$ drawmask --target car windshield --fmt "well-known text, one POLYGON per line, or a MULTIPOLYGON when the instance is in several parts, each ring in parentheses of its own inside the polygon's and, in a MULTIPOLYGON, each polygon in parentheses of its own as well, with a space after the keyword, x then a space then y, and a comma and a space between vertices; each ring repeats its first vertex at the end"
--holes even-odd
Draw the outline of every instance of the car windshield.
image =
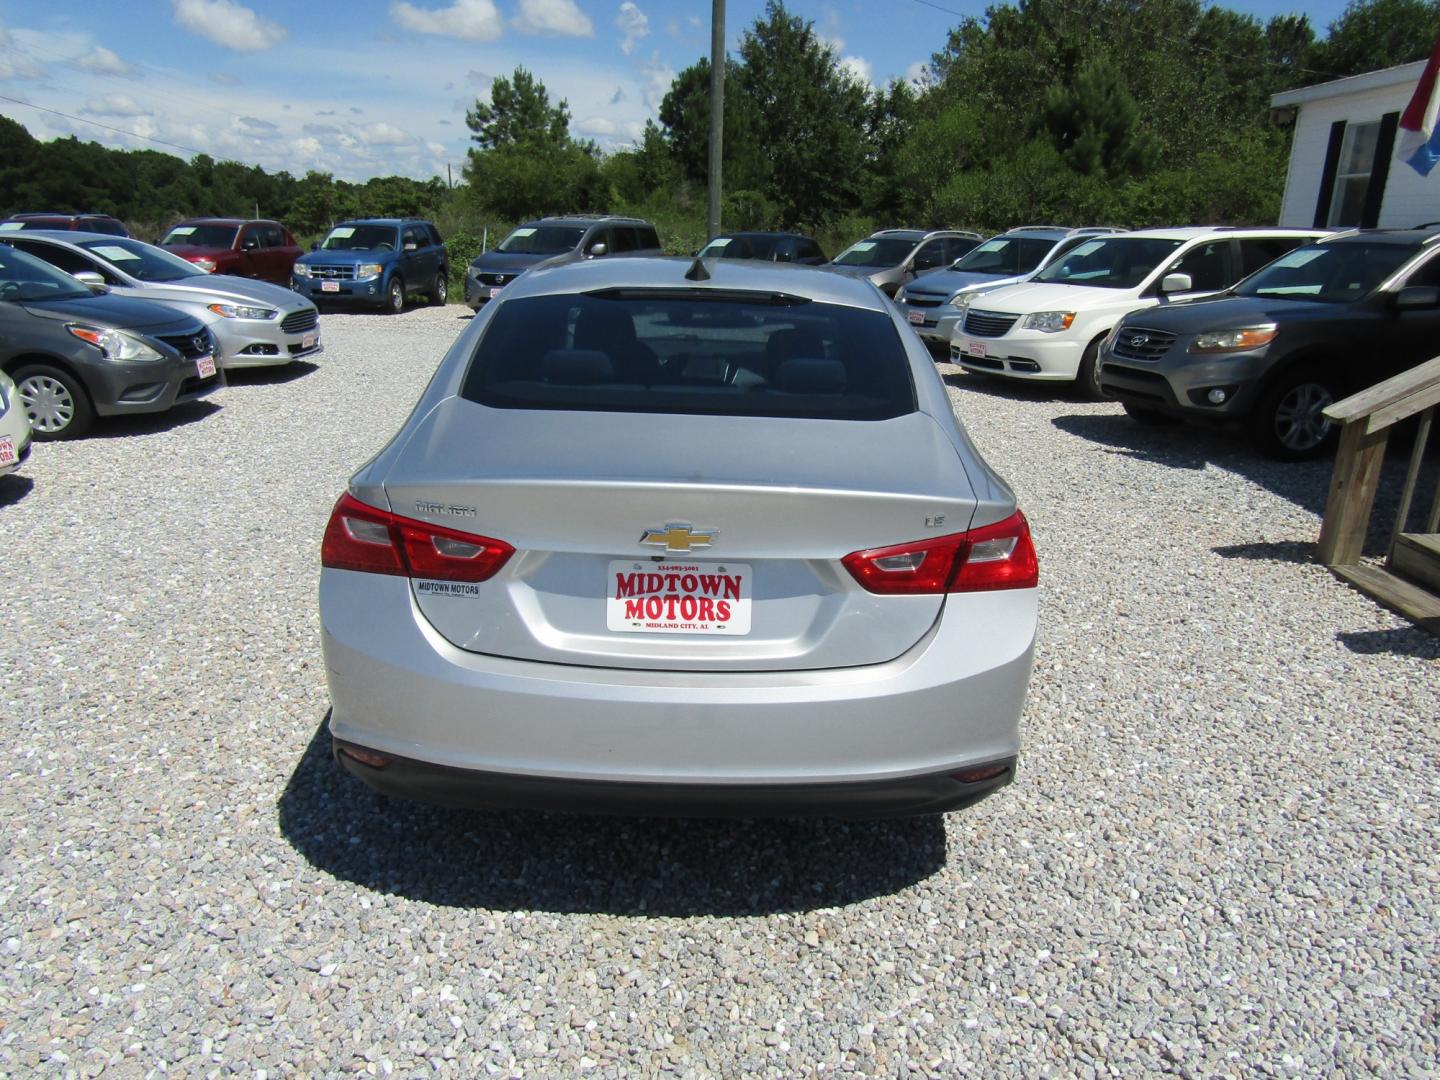
POLYGON ((1087 240, 1030 279, 1039 282, 1079 285, 1116 289, 1136 288, 1181 244, 1182 240, 1130 237, 1087 240))
POLYGON ((553 226, 524 226, 514 230, 494 249, 500 252, 514 254, 560 254, 573 250, 580 242, 584 234, 584 228, 553 226))
POLYGON ((207 273, 189 262, 154 246, 123 238, 108 238, 104 240, 88 240, 80 243, 81 247, 110 263, 119 270, 138 280, 151 283, 176 281, 196 277, 207 277, 207 273))
POLYGON ((397 245, 398 229, 392 226, 372 225, 342 225, 334 228, 328 233, 321 245, 322 250, 353 250, 358 251, 381 250, 396 250, 397 245))
POLYGON ((701 251, 701 258, 721 258, 775 261, 777 247, 778 249, 781 237, 755 235, 739 235, 728 237, 717 237, 701 251))
POLYGON ((1353 302, 1367 295, 1415 254, 1415 248, 1400 244, 1356 241, 1333 244, 1316 244, 1299 247, 1267 265, 1238 285, 1234 291, 1237 295, 1335 303, 1353 302))
POLYGON ((1006 237, 995 237, 979 245, 954 264, 953 268, 958 271, 1004 275, 1026 274, 1033 270, 1056 244, 1055 240, 1049 239, 1006 237))
POLYGON ((216 249, 229 249, 233 247, 238 228, 234 225, 200 224, 198 225, 182 225, 172 228, 159 242, 162 247, 191 246, 216 249))
POLYGON ((70 275, 62 272, 40 259, 0 243, 0 301, 66 300, 92 297, 94 293, 70 275))
POLYGON ((501 303, 473 355, 461 393, 468 399, 495 408, 877 420, 915 411, 915 395, 905 348, 888 314, 764 293, 632 289, 512 299, 501 303))
POLYGON ((836 257, 833 261, 836 265, 888 267, 895 266, 904 261, 919 242, 914 239, 890 238, 875 239, 871 238, 856 243, 836 257))

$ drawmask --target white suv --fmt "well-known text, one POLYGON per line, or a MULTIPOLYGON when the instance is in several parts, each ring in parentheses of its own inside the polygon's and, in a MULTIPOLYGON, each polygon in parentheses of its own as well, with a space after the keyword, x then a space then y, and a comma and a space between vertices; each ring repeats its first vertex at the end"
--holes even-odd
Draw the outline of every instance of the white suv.
POLYGON ((1220 292, 1287 252, 1326 233, 1322 230, 1265 228, 1189 227, 1140 231, 1088 239, 1024 282, 956 301, 959 315, 951 340, 951 359, 968 371, 1042 381, 1074 381, 1082 394, 1093 399, 1103 398, 1095 371, 1099 345, 1125 313, 1220 292))

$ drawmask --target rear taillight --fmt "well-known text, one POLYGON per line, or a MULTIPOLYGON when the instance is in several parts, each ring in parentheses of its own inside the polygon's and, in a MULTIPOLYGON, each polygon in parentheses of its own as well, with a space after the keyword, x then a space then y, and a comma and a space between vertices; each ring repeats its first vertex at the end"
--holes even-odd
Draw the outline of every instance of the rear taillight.
POLYGON ((362 503, 346 493, 335 503, 322 543, 322 563, 324 567, 435 580, 481 582, 493 576, 515 551, 505 542, 395 515, 362 503))
POLYGON ((1031 588, 1038 584, 1038 564, 1027 521, 1019 510, 1001 522, 961 533, 882 548, 853 552, 841 562, 866 590, 881 594, 921 594, 1031 588))

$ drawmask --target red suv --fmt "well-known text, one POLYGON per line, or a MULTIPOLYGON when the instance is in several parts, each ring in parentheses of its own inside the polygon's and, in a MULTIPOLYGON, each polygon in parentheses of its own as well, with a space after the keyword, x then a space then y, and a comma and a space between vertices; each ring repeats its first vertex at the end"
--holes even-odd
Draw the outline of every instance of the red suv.
POLYGON ((302 252, 291 233, 276 221, 216 218, 189 219, 171 228, 159 242, 160 246, 210 272, 265 280, 288 287, 293 265, 302 252))
POLYGON ((0 231, 39 230, 61 230, 82 231, 128 237, 129 233, 123 223, 113 216, 95 213, 69 213, 28 212, 13 214, 0 223, 0 231))

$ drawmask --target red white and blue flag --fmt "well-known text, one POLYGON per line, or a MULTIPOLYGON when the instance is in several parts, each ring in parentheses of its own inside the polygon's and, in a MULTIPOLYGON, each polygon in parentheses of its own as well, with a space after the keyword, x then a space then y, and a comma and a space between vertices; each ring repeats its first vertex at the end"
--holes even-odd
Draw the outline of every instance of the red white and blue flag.
POLYGON ((1440 160, 1440 41, 1438 39, 1414 93, 1399 122, 1402 133, 1398 156, 1426 177, 1440 160))

